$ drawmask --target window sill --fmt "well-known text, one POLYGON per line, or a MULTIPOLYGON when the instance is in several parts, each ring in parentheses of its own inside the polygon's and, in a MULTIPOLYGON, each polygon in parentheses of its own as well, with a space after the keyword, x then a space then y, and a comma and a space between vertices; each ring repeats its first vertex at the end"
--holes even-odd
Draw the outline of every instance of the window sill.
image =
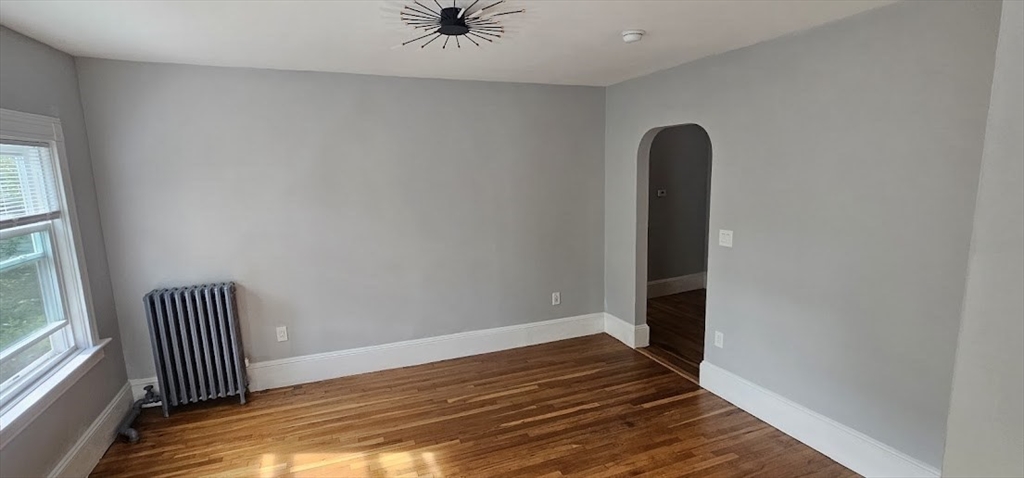
POLYGON ((103 349, 110 339, 102 340, 96 345, 73 356, 52 375, 48 377, 33 389, 16 404, 0 416, 0 449, 3 448, 59 398, 104 357, 103 349))

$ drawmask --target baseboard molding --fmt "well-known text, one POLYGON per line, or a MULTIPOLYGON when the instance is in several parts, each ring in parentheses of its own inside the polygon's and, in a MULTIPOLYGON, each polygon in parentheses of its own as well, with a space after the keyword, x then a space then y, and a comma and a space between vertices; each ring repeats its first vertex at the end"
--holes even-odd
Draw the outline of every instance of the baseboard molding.
POLYGON ((604 332, 632 348, 642 348, 649 345, 650 330, 647 324, 636 325, 627 322, 611 314, 604 313, 604 332))
MULTIPOLYGON (((646 347, 649 343, 649 329, 646 324, 635 326, 607 313, 595 313, 578 316, 512 326, 474 331, 359 348, 253 363, 248 366, 249 390, 254 391, 290 386, 359 374, 416 365, 539 344, 605 332, 632 348, 646 347)), ((129 380, 134 400, 144 397, 144 387, 150 385, 159 390, 156 377, 129 380)))
POLYGON ((872 438, 748 381, 704 360, 700 367, 700 385, 715 394, 856 472, 867 477, 940 477, 940 471, 906 455, 872 438))
POLYGON ((89 475, 116 437, 118 425, 131 408, 133 402, 132 397, 132 388, 130 383, 126 383, 89 427, 49 474, 50 477, 80 477, 89 475))
POLYGON ((250 390, 256 391, 330 379, 357 374, 416 365, 527 346, 600 333, 604 331, 604 313, 584 315, 505 327, 466 332, 448 335, 270 361, 253 363, 249 367, 250 390))
MULTIPOLYGON (((595 334, 604 332, 634 349, 649 345, 649 329, 647 325, 634 325, 608 313, 596 313, 540 322, 440 336, 271 361, 253 363, 248 368, 251 390, 255 391, 288 386, 499 351, 595 334)), ((704 360, 700 367, 700 385, 713 393, 865 477, 940 477, 940 471, 889 446, 710 363, 704 360)), ((144 387, 158 382, 154 378, 132 379, 117 395, 55 468, 49 476, 79 476, 88 475, 115 437, 117 425, 130 408, 133 400, 144 396, 144 387)))
POLYGON ((681 276, 651 281, 647 283, 647 298, 653 298, 706 288, 706 272, 702 272, 681 276))

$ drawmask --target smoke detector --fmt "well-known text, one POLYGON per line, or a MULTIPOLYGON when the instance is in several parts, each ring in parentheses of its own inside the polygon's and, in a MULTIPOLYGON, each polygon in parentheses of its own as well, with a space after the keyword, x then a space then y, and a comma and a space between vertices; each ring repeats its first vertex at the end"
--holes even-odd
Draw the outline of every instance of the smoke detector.
POLYGON ((625 43, 632 43, 640 41, 646 32, 643 30, 624 30, 622 33, 622 38, 625 43))

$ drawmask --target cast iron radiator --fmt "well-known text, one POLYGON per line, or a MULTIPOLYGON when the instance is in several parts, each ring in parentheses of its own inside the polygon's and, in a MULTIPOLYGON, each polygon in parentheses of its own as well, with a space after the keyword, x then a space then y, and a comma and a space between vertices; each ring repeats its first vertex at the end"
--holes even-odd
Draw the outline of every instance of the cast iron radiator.
POLYGON ((146 309, 164 416, 168 416, 170 407, 218 398, 238 395, 244 405, 247 382, 235 298, 235 284, 225 283, 153 290, 143 298, 146 309))

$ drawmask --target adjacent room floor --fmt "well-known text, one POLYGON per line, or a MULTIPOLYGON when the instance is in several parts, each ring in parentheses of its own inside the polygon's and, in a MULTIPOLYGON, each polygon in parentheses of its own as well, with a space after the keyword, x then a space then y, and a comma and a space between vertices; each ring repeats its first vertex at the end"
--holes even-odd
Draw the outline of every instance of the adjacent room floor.
POLYGON ((650 345, 645 351, 671 366, 694 380, 699 379, 699 367, 704 355, 705 317, 706 289, 700 289, 647 300, 647 323, 650 329, 650 345))
POLYGON ((138 444, 113 443, 94 471, 94 476, 216 475, 221 476, 487 476, 529 477, 571 475, 592 477, 630 475, 675 476, 855 476, 851 471, 609 337, 603 334, 507 351, 254 393, 244 407, 233 400, 179 409, 165 420, 158 409, 146 409, 137 422, 142 438, 138 444))

